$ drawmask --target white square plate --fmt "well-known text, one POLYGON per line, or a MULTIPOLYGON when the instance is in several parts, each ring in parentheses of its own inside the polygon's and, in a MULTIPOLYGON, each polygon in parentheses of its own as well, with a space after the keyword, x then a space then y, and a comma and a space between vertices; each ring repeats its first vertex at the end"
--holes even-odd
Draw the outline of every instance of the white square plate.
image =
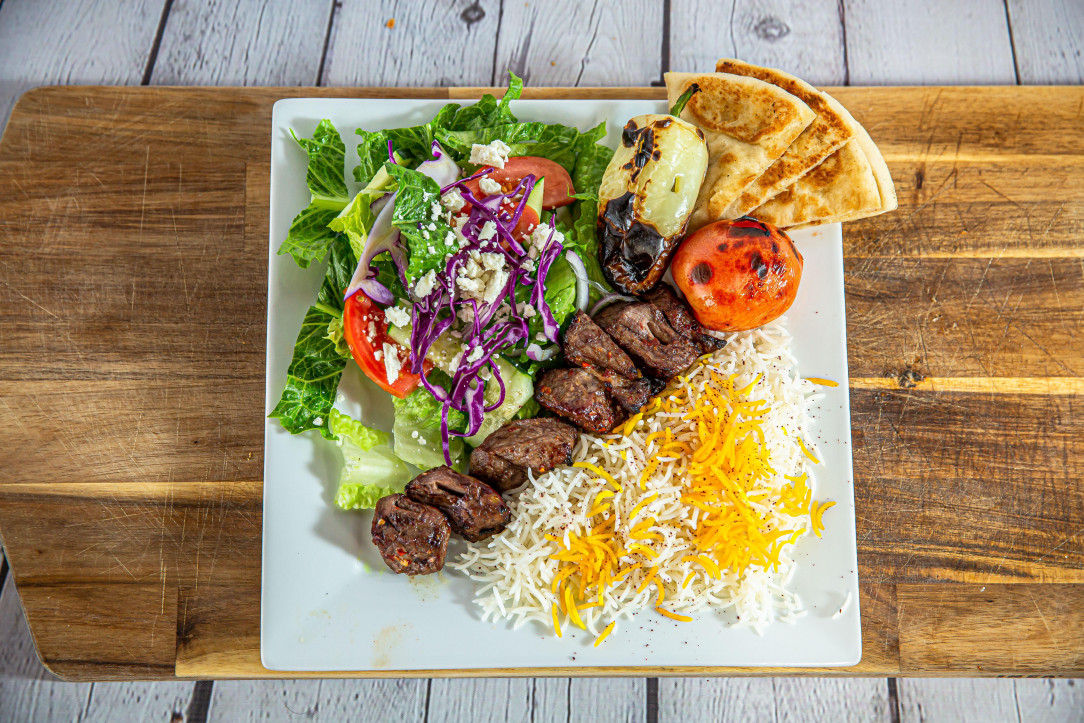
MULTIPOLYGON (((788 318, 801 374, 839 381, 814 410, 814 435, 823 459, 817 470, 816 498, 836 500, 837 505, 826 513, 824 538, 803 537, 797 547, 798 570, 791 584, 809 611, 794 624, 774 623, 761 636, 750 630, 725 627, 716 616, 701 615, 693 623, 679 623, 645 611, 596 649, 590 636, 573 628, 561 639, 534 623, 513 631, 508 624, 481 623, 470 580, 447 567, 440 575, 411 578, 390 573, 369 540, 371 513, 341 513, 332 504, 339 463, 339 450, 313 432, 292 436, 274 420, 266 419, 261 641, 262 664, 271 670, 338 671, 635 666, 841 666, 857 664, 861 656, 844 307, 841 228, 838 224, 792 235, 805 259, 802 283, 788 318), (832 617, 850 595, 851 603, 841 616, 832 617)), ((308 137, 322 117, 332 120, 347 144, 347 169, 357 164, 355 128, 392 128, 427 122, 446 101, 394 100, 292 99, 275 103, 272 120, 272 144, 266 406, 269 414, 281 394, 299 325, 323 278, 323 264, 300 271, 289 256, 276 255, 294 215, 309 202, 305 181, 307 156, 290 137, 289 129, 308 137)), ((605 119, 613 147, 626 120, 635 114, 666 112, 662 101, 517 101, 512 107, 519 118, 576 125, 583 131, 605 119)), ((340 390, 349 398, 343 409, 378 427, 391 428, 391 405, 388 396, 364 379, 355 365, 348 365, 340 390)), ((461 542, 452 542, 447 560, 456 559, 461 542)))

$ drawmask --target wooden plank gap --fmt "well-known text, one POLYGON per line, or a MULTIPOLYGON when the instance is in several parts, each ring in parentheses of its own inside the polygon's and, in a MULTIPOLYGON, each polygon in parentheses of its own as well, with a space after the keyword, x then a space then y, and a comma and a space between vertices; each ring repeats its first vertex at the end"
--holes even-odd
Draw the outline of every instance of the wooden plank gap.
POLYGON ((839 20, 841 36, 841 48, 844 74, 843 85, 850 86, 850 71, 847 41, 846 18, 846 9, 844 0, 837 0, 837 9, 839 20))
POLYGON ((0 591, 3 590, 8 571, 8 566, 7 561, 2 549, 0 547, 0 591))
POLYGON ((900 723, 901 719, 897 682, 896 678, 887 678, 886 681, 887 682, 889 723, 900 723))
POLYGON ((213 690, 214 682, 209 680, 201 680, 196 682, 191 699, 186 711, 185 723, 206 723, 208 718, 208 714, 213 690))
POLYGON ((659 678, 650 678, 646 679, 645 694, 646 713, 645 716, 646 723, 658 723, 659 719, 659 678))
MULTIPOLYGON (((504 19, 504 0, 500 0, 498 4, 498 13, 497 26, 494 39, 493 55, 491 73, 491 84, 497 86, 499 82, 498 77, 498 56, 500 48, 501 33, 504 19)), ((463 11, 465 13, 472 8, 477 7, 481 9, 477 2, 463 11)))
POLYGON ((148 86, 150 82, 162 42, 165 29, 172 6, 174 0, 166 0, 164 4, 156 32, 141 81, 141 85, 148 86))
POLYGON ((657 82, 652 83, 652 85, 664 86, 665 84, 663 79, 666 72, 670 71, 671 39, 671 16, 672 8, 671 4, 672 0, 663 0, 661 59, 660 75, 657 82))
POLYGON ((1055 396, 1075 396, 1084 395, 1084 379, 1074 377, 917 377, 905 371, 898 377, 855 377, 850 379, 851 389, 879 389, 890 390, 909 389, 938 392, 1006 394, 1035 394, 1055 396))
POLYGON ((1004 9, 1008 33, 1016 84, 1020 85, 1020 73, 1015 40, 1010 9, 1008 0, 1003 0, 1004 9))
POLYGON ((330 9, 322 48, 321 57, 315 84, 317 86, 322 86, 330 42, 335 19, 339 8, 342 6, 340 0, 333 0, 330 9))

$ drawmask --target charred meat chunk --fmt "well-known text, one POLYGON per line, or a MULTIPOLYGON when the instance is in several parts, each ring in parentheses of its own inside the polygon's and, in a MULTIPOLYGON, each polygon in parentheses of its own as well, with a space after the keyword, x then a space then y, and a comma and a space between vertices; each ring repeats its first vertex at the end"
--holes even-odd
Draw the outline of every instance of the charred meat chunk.
POLYGON ((405 491, 408 497, 419 503, 436 507, 447 518, 452 530, 469 541, 476 542, 501 532, 511 520, 511 512, 498 492, 491 487, 471 477, 460 474, 445 465, 424 472, 408 484, 405 491))
POLYGON ((540 405, 591 432, 602 434, 608 433, 628 417, 613 398, 603 382, 586 369, 573 368, 569 369, 551 369, 542 376, 537 384, 535 397, 540 405))
POLYGON ((702 353, 709 353, 722 348, 726 344, 725 340, 716 338, 707 333, 706 329, 698 322, 685 302, 677 297, 672 288, 667 284, 661 283, 653 290, 642 297, 661 311, 669 323, 678 333, 694 342, 702 353))
POLYGON ((587 370, 603 382, 613 398, 628 412, 636 413, 650 397, 650 386, 632 360, 588 315, 581 311, 575 314, 564 336, 563 347, 566 360, 587 370))
POLYGON ((372 539, 387 565, 393 572, 410 575, 428 574, 441 570, 444 564, 450 530, 448 522, 437 508, 416 502, 403 494, 392 494, 382 498, 377 502, 371 529, 372 539))
POLYGON ((603 380, 613 399, 626 411, 630 414, 635 414, 645 405, 652 395, 652 386, 649 380, 644 378, 630 380, 622 377, 616 377, 609 379, 603 380))
POLYGON ((502 492, 515 488, 527 480, 527 469, 538 474, 571 461, 572 450, 578 437, 578 432, 573 426, 554 418, 537 418, 510 421, 488 436, 479 447, 473 450, 470 459, 470 474, 502 492))
POLYGON ((690 366, 700 355, 698 347, 691 341, 679 333, 670 325, 662 311, 650 303, 618 302, 603 309, 595 318, 596 323, 614 339, 620 347, 643 366, 650 375, 669 380, 690 366))
POLYGON ((563 347, 565 358, 574 365, 599 371, 605 380, 608 376, 618 375, 627 379, 637 379, 642 375, 629 356, 617 346, 611 337, 604 332, 585 312, 577 311, 564 334, 563 347))

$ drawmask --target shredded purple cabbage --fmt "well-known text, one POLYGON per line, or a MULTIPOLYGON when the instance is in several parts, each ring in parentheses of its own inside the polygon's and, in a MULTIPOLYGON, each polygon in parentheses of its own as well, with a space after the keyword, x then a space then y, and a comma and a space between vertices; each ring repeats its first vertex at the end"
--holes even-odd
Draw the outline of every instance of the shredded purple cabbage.
POLYGON ((473 436, 480 429, 485 413, 493 411, 503 404, 506 394, 505 383, 493 358, 498 352, 519 349, 521 355, 531 343, 528 321, 520 315, 516 306, 515 291, 522 284, 530 289, 530 303, 542 316, 545 335, 555 342, 559 328, 545 299, 545 279, 551 265, 563 250, 562 244, 554 240, 553 230, 537 261, 529 259, 528 250, 513 237, 513 231, 523 212, 537 179, 529 174, 509 193, 478 197, 464 184, 491 172, 487 170, 442 186, 442 194, 456 187, 472 209, 462 230, 464 241, 459 250, 449 256, 431 291, 414 303, 412 313, 411 372, 422 375, 424 360, 435 340, 459 321, 458 331, 465 346, 448 390, 422 376, 422 384, 442 404, 441 433, 445 461, 452 463, 449 445, 451 438, 473 436), (471 251, 503 254, 508 275, 507 283, 492 303, 462 298, 455 281, 458 273, 469 260, 471 251), (486 385, 481 372, 490 369, 500 392, 495 403, 486 405, 484 397, 486 385), (464 413, 468 421, 464 432, 448 429, 448 413, 452 408, 464 413), (485 242, 480 239, 480 232, 488 221, 496 227, 496 234, 485 242), (470 322, 465 322, 457 316, 461 309, 470 309, 470 322), (506 200, 514 200, 517 204, 511 214, 502 207, 506 200))

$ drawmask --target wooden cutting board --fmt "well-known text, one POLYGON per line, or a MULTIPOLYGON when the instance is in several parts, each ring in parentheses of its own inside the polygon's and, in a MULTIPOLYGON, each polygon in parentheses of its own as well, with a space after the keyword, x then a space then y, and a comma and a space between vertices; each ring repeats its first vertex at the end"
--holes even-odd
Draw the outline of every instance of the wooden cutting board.
MULTIPOLYGON (((471 98, 482 89, 207 89, 63 87, 31 91, 16 106, 0 146, 0 534, 40 653, 49 669, 69 679, 264 676, 259 649, 262 452, 270 110, 275 99, 291 96, 471 98)), ((1084 88, 843 88, 831 90, 871 132, 890 165, 900 195, 898 212, 843 227, 864 653, 860 666, 841 670, 659 668, 500 670, 484 674, 532 675, 621 674, 1084 675, 1084 176, 1084 88)), ((664 98, 662 88, 529 90, 528 98, 664 98)), ((484 671, 421 671, 408 676, 469 675, 484 671)))

